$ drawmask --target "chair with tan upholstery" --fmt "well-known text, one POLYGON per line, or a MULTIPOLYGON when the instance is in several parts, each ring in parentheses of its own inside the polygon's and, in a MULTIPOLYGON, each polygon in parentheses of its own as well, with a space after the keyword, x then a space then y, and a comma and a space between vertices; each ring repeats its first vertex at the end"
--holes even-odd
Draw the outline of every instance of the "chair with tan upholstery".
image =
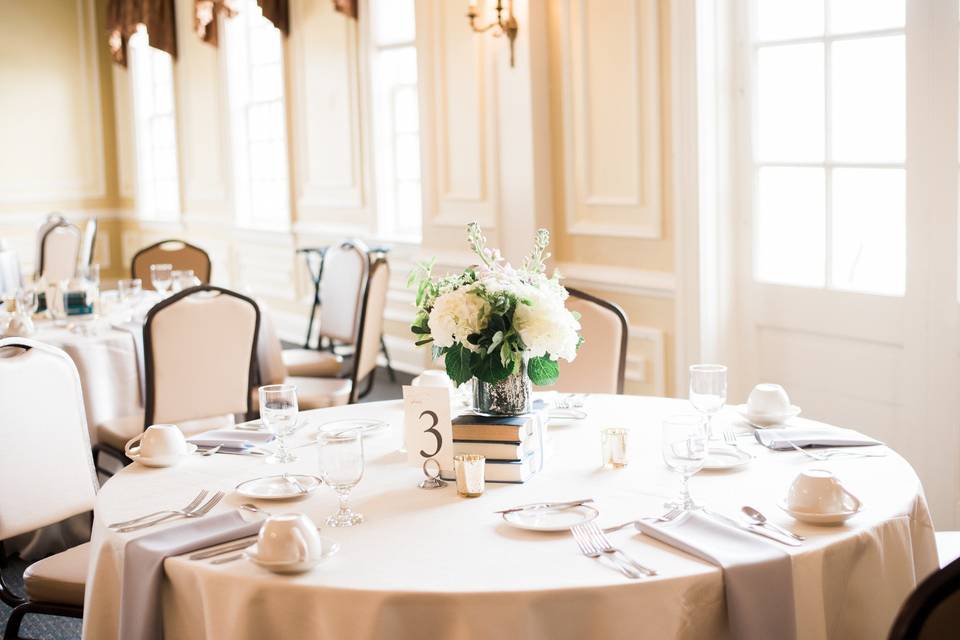
MULTIPOLYGON (((79 376, 73 361, 60 349, 25 338, 10 338, 0 341, 0 439, 3 449, 0 477, 0 540, 18 536, 92 510, 98 486, 94 472, 79 376), (45 470, 37 472, 37 460, 41 460, 45 470)), ((17 638, 23 617, 29 613, 81 617, 89 557, 89 542, 32 563, 24 572, 25 597, 13 593, 0 575, 0 600, 12 607, 4 638, 17 638)), ((7 560, 0 542, 0 566, 7 560)))
POLYGON ((78 226, 62 221, 54 226, 48 228, 41 239, 39 260, 36 272, 49 283, 55 283, 75 277, 82 244, 82 235, 78 226))
POLYGON ((144 325, 145 402, 143 412, 96 425, 97 443, 95 453, 105 452, 124 463, 124 444, 152 424, 177 424, 187 436, 209 429, 233 424, 237 415, 247 416, 250 412, 249 396, 256 378, 255 359, 260 313, 256 303, 248 297, 222 288, 206 285, 186 289, 155 305, 147 314, 144 325))
POLYGON ((80 266, 87 266, 93 263, 94 253, 95 248, 96 236, 98 229, 98 222, 96 218, 89 218, 85 224, 83 230, 83 239, 80 253, 79 262, 80 266))
POLYGON ((212 270, 211 261, 207 252, 201 248, 181 240, 170 239, 159 242, 139 250, 134 256, 131 263, 131 277, 141 279, 143 288, 149 290, 153 290, 150 274, 150 266, 154 264, 171 264, 174 270, 192 270, 195 276, 204 284, 209 284, 212 270))
POLYGON ((53 212, 48 214, 45 220, 38 228, 36 234, 35 253, 33 265, 35 273, 39 273, 39 267, 41 260, 41 256, 44 237, 49 230, 58 225, 67 221, 60 212, 53 212))
MULTIPOLYGON (((319 289, 323 292, 323 302, 320 312, 318 332, 321 343, 326 339, 332 343, 354 344, 363 288, 366 282, 370 261, 366 247, 357 240, 343 242, 328 249, 324 255, 319 289)), ((281 356, 289 374, 294 376, 335 377, 340 374, 342 367, 342 358, 331 351, 301 348, 284 350, 281 356)))
MULTIPOLYGON (((280 342, 272 331, 272 323, 262 323, 259 348, 261 384, 291 384, 296 386, 299 408, 303 410, 337 406, 355 402, 371 390, 380 347, 379 338, 382 328, 384 311, 389 280, 389 267, 385 259, 379 259, 371 266, 369 281, 364 289, 358 322, 356 349, 349 378, 331 378, 290 376, 281 356, 280 342), (360 383, 366 380, 368 385, 360 392, 360 383)), ((258 403, 257 392, 253 390, 251 400, 255 407, 258 403)))
POLYGON ((618 305, 576 289, 568 289, 570 295, 566 302, 567 309, 580 313, 581 334, 584 340, 583 346, 572 363, 560 362, 560 378, 556 384, 545 388, 570 393, 596 393, 619 394, 623 393, 627 346, 628 326, 626 315, 618 305))

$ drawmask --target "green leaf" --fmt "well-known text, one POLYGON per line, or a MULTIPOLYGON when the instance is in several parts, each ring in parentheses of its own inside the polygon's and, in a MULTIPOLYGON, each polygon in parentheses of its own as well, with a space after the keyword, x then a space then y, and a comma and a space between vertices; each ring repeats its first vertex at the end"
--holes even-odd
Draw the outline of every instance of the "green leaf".
POLYGON ((513 372, 512 361, 505 365, 496 353, 490 356, 480 353, 474 355, 474 359, 472 363, 473 371, 474 375, 479 379, 488 383, 497 383, 507 378, 513 372))
POLYGON ((527 366, 527 375, 534 384, 539 386, 548 385, 555 383, 559 376, 559 367, 557 362, 545 356, 541 357, 535 357, 530 359, 527 366))
POLYGON ((471 352, 460 344, 454 344, 447 352, 445 356, 445 365, 447 373, 450 377, 458 386, 469 380, 474 375, 471 369, 471 352))
POLYGON ((411 326, 411 331, 416 334, 430 334, 430 328, 416 325, 411 326))
POLYGON ((420 346, 433 342, 433 338, 426 338, 428 339, 419 340, 415 342, 415 346, 420 346))

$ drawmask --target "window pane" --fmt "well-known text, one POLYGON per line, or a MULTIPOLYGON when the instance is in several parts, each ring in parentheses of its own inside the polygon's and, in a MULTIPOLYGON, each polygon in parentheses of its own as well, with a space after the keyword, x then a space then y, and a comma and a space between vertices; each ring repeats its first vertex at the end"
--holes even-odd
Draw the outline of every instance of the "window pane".
POLYGON ((415 8, 413 0, 371 0, 370 9, 374 24, 374 39, 376 45, 381 45, 413 41, 415 37, 415 8))
POLYGON ((905 0, 830 0, 830 32, 835 33, 844 33, 903 27, 905 14, 905 0))
POLYGON ((837 41, 832 49, 832 118, 832 152, 834 160, 872 162, 903 162, 905 153, 905 109, 904 42, 903 36, 837 41))
POLYGON ((394 97, 394 124, 396 132, 416 132, 419 128, 419 121, 417 95, 417 89, 415 85, 413 86, 401 86, 396 89, 394 97))
POLYGON ((833 175, 833 214, 835 234, 835 254, 832 277, 834 288, 870 293, 902 295, 905 289, 905 173, 903 169, 836 169, 833 175))
POLYGON ((274 100, 281 97, 283 92, 283 82, 282 71, 280 65, 271 64, 262 66, 254 66, 251 70, 251 100, 258 101, 274 100))
POLYGON ((822 35, 824 26, 823 4, 822 0, 756 0, 757 39, 763 41, 822 35))
POLYGON ((407 231, 419 231, 421 223, 421 188, 419 182, 400 182, 397 186, 397 226, 400 230, 407 231))
POLYGON ((417 134, 403 134, 396 137, 396 176, 398 180, 411 180, 415 181, 420 179, 420 169, 419 142, 417 134))
POLYGON ((812 44, 766 47, 759 48, 757 65, 758 97, 757 156, 760 161, 822 161, 824 157, 824 97, 823 44, 812 44))
POLYGON ((818 168, 778 168, 769 167, 759 169, 758 177, 755 242, 756 279, 776 283, 810 286, 823 286, 825 282, 825 198, 824 171, 818 168))

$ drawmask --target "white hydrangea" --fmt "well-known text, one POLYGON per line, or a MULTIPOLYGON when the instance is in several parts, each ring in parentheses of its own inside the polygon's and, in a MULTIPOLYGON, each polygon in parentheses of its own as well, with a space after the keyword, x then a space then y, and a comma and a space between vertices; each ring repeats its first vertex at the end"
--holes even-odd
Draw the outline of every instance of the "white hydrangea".
POLYGON ((473 293, 469 287, 463 287, 443 294, 437 298, 429 315, 428 325, 435 345, 439 347, 450 347, 458 342, 475 352, 476 348, 468 343, 467 338, 470 334, 479 332, 486 327, 490 313, 490 306, 484 299, 473 293))
POLYGON ((513 318, 514 326, 527 348, 529 355, 533 357, 541 357, 548 354, 554 359, 575 360, 580 324, 570 311, 565 308, 563 298, 560 294, 562 287, 541 289, 533 286, 526 286, 521 295, 533 304, 518 304, 513 318))

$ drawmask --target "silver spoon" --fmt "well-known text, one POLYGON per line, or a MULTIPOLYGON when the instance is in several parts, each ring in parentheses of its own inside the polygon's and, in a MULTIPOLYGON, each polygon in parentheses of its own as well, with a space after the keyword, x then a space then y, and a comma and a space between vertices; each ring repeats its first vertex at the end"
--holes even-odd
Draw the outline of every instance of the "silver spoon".
POLYGON ((269 517, 271 513, 258 507, 254 504, 250 503, 244 503, 238 506, 239 510, 249 511, 255 513, 260 513, 265 515, 269 517))
POLYGON ((218 445, 214 447, 201 452, 200 455, 203 457, 211 456, 218 452, 221 449, 223 445, 218 445))
POLYGON ((768 521, 766 517, 760 512, 754 508, 749 506, 743 506, 741 510, 743 513, 755 523, 761 526, 768 526, 777 531, 783 534, 793 538, 799 541, 805 541, 805 537, 794 533, 786 529, 768 521))

